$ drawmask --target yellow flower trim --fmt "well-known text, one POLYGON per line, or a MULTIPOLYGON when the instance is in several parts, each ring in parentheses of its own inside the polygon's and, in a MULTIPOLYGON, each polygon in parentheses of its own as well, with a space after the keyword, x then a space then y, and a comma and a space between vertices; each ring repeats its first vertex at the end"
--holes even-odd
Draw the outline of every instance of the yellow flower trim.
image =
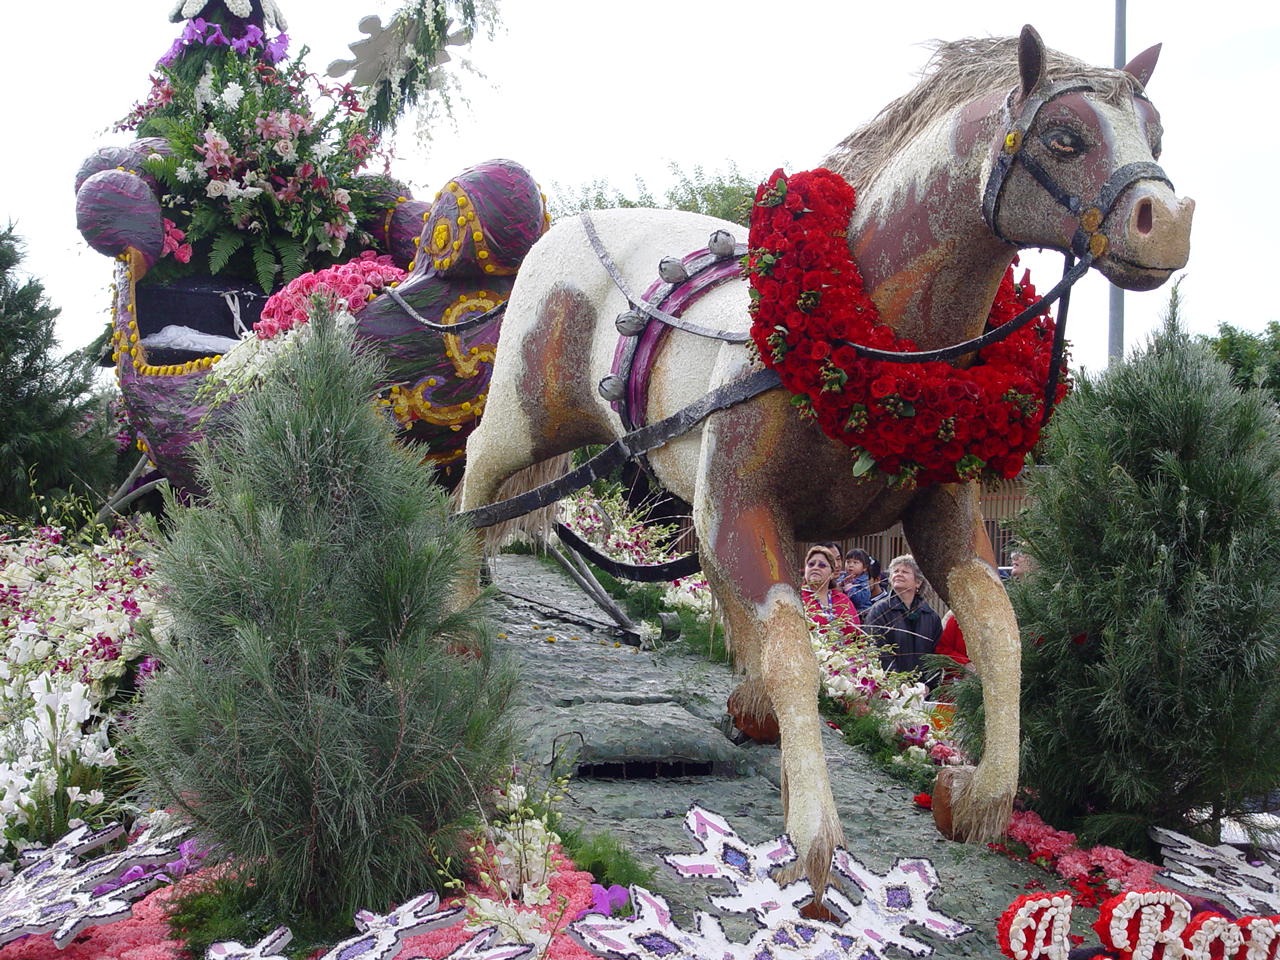
MULTIPOLYGON (((455 334, 443 334, 442 338, 447 354, 460 378, 470 378, 478 376, 480 364, 493 362, 497 343, 487 343, 472 347, 464 354, 461 338, 455 334)), ((485 289, 472 294, 462 294, 444 312, 440 323, 452 325, 473 314, 482 313, 499 305, 505 299, 485 289)))
POLYGON ((155 365, 148 363, 146 349, 140 340, 136 312, 136 281, 139 274, 127 255, 120 255, 121 262, 117 267, 117 277, 112 289, 113 312, 112 317, 112 358, 116 366, 117 378, 121 374, 126 356, 137 373, 146 376, 182 376, 206 371, 221 359, 221 355, 194 359, 181 364, 155 365), (127 290, 127 299, 123 306, 130 318, 126 324, 119 323, 121 302, 120 290, 127 290))

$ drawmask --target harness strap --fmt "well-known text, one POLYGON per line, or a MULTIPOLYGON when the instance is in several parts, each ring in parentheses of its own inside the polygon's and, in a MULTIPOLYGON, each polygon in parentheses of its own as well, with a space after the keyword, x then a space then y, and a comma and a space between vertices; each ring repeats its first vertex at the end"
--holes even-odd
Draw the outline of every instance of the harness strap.
POLYGON ((670 314, 634 295, 604 245, 588 212, 583 211, 580 215, 589 242, 601 263, 614 283, 634 309, 653 319, 685 332, 708 338, 734 343, 745 343, 749 338, 749 333, 722 330, 706 327, 670 314))
POLYGON ((553 528, 560 540, 577 553, 610 575, 638 582, 667 582, 692 575, 701 569, 700 561, 696 552, 661 564, 629 564, 614 560, 597 550, 562 523, 556 523, 553 528))
MULTIPOLYGON (((1064 353, 1066 328, 1070 299, 1070 288, 1062 296, 1057 318, 1050 360, 1050 367, 1045 389, 1041 421, 1042 428, 1047 424, 1054 410, 1054 400, 1060 379, 1064 353)), ((1067 253, 1064 257, 1064 278, 1070 273, 1074 258, 1067 253)))
POLYGON ((1103 211, 1109 214, 1114 204, 1129 186, 1140 180, 1156 180, 1164 183, 1172 189, 1174 185, 1161 166, 1153 162, 1139 161, 1122 166, 1113 172, 1101 189, 1099 203, 1103 211))
POLYGON ((483 528, 540 509, 605 475, 627 460, 657 447, 691 430, 709 415, 757 396, 780 385, 780 376, 774 370, 760 370, 725 384, 669 417, 629 433, 615 441, 585 463, 561 477, 516 497, 461 513, 460 517, 472 528, 483 528))
POLYGON ((452 324, 441 324, 427 319, 419 314, 403 297, 395 287, 387 286, 384 291, 406 314, 428 329, 443 333, 458 333, 483 324, 504 314, 508 301, 505 300, 483 313, 467 318, 452 324))
MULTIPOLYGON (((1032 125, 1040 109, 1049 101, 1066 93, 1090 91, 1094 89, 1088 84, 1069 81, 1062 81, 1045 85, 1025 100, 1017 117, 1011 119, 1005 142, 1005 148, 998 154, 984 189, 981 213, 995 235, 1004 242, 1009 243, 1000 233, 996 225, 996 211, 1009 173, 1015 160, 1020 157, 1023 137, 1032 125)), ((1016 91, 1011 91, 1005 105, 1006 114, 1012 117, 1011 101, 1016 91)), ((1056 187, 1049 190, 1058 200, 1056 187)))
POLYGON ((1005 339, 1029 323, 1060 298, 1066 298, 1072 285, 1086 273, 1094 261, 1093 255, 1087 252, 1079 262, 1064 272, 1062 279, 1046 294, 1009 321, 977 337, 946 347, 933 350, 899 352, 882 350, 843 340, 833 341, 840 345, 850 347, 861 356, 895 363, 911 363, 953 359, 979 350, 1005 339))

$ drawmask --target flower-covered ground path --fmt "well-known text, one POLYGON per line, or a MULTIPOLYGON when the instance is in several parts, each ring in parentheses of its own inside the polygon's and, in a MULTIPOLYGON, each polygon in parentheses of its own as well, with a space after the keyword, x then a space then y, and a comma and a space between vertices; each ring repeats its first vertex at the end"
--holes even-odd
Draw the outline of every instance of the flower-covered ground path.
MULTIPOLYGON (((574 768, 586 767, 601 777, 573 777, 560 808, 567 823, 589 832, 607 831, 619 839, 646 865, 658 864, 658 853, 686 850, 689 841, 681 822, 691 802, 723 814, 743 838, 755 843, 777 835, 782 825, 777 748, 757 745, 735 746, 722 731, 725 701, 736 684, 729 668, 686 654, 682 645, 649 652, 616 642, 601 613, 571 581, 532 557, 506 555, 498 558, 494 578, 503 595, 500 607, 500 643, 512 652, 522 672, 520 722, 524 757, 532 764, 548 762, 556 751, 576 754, 574 768), (544 603, 576 613, 575 619, 557 618, 544 603)), ((954 942, 919 935, 936 947, 935 957, 996 957, 995 920, 1017 895, 1061 882, 1043 871, 976 846, 953 844, 938 837, 929 812, 913 805, 911 789, 882 772, 867 755, 827 729, 824 744, 849 851, 877 873, 885 873, 897 857, 927 856, 936 866, 940 884, 931 906, 970 925, 975 931, 954 942)), ((695 909, 707 909, 706 894, 724 892, 720 883, 679 880, 663 865, 650 888, 670 900, 683 927, 695 909)), ((738 940, 750 935, 747 921, 729 921, 725 928, 738 940)), ((1087 911, 1079 911, 1082 934, 1087 911)))

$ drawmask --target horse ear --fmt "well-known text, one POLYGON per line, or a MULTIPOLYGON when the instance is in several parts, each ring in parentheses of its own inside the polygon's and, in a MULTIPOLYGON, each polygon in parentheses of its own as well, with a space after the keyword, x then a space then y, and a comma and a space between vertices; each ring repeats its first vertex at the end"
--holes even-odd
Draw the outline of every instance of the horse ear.
POLYGON ((1028 24, 1022 28, 1019 40, 1018 53, 1021 84, 1021 94, 1020 99, 1025 100, 1040 81, 1044 71, 1045 55, 1043 41, 1035 28, 1028 24))
POLYGON ((1143 88, 1147 87, 1161 51, 1162 44, 1156 44, 1134 57, 1122 70, 1133 76, 1143 88))

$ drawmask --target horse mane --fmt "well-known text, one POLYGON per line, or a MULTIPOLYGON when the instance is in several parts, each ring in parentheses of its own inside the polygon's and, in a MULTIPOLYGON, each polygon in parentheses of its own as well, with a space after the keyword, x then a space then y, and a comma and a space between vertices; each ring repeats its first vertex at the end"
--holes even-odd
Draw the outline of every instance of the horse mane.
MULTIPOLYGON (((916 88, 885 106, 877 116, 835 146, 821 164, 844 177, 860 192, 875 179, 895 154, 937 118, 992 91, 1011 89, 1020 83, 1018 63, 1018 37, 970 38, 947 42, 937 41, 916 88)), ((1121 70, 1094 66, 1046 47, 1045 75, 1048 80, 1081 79, 1089 81, 1104 101, 1118 104, 1141 90, 1135 78, 1121 70)))

